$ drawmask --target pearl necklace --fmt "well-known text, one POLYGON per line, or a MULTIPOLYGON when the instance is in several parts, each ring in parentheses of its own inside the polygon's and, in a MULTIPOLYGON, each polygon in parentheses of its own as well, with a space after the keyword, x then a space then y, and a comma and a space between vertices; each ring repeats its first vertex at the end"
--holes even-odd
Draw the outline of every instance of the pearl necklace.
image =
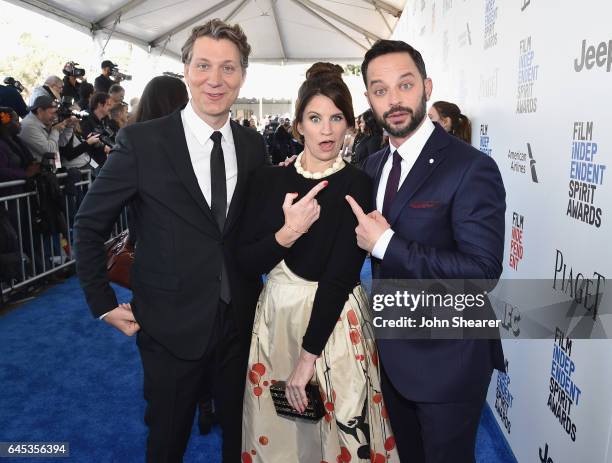
POLYGON ((295 161, 295 167, 297 172, 304 177, 310 179, 320 179, 328 176, 342 169, 345 165, 344 161, 340 153, 334 162, 331 167, 322 172, 315 172, 313 173, 305 170, 302 166, 301 161, 303 153, 304 152, 300 153, 295 161))

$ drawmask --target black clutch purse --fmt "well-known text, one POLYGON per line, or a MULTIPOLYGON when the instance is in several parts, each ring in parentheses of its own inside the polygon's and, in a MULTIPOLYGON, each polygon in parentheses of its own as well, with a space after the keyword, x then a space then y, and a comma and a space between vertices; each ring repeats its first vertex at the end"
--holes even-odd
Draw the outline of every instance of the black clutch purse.
POLYGON ((272 384, 270 387, 271 396, 276 410, 277 415, 292 418, 299 418, 314 422, 318 422, 326 413, 318 385, 311 383, 307 384, 305 390, 308 400, 308 405, 304 413, 300 414, 298 411, 294 410, 287 400, 285 393, 286 383, 282 381, 272 384))

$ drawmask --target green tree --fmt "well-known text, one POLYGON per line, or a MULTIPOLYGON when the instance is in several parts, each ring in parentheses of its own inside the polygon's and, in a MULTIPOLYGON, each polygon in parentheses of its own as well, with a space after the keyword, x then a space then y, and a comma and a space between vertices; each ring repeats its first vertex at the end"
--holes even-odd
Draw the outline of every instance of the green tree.
POLYGON ((45 78, 50 75, 57 75, 62 77, 62 70, 65 63, 71 59, 50 46, 48 42, 33 37, 31 33, 21 33, 16 46, 19 53, 9 56, 0 63, 0 68, 4 77, 11 76, 22 83, 25 88, 24 97, 27 100, 33 88, 42 84, 45 78))

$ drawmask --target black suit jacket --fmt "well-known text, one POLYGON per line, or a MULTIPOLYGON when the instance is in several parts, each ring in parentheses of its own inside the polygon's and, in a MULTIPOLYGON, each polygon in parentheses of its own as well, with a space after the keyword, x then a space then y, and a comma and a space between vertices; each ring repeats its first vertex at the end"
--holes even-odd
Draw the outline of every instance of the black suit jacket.
POLYGON ((219 300, 222 261, 226 263, 232 295, 231 310, 235 310, 235 319, 247 342, 250 338, 254 309, 262 285, 259 279, 247 279, 236 271, 231 251, 236 239, 236 225, 243 208, 249 175, 265 161, 265 147, 262 137, 257 133, 232 122, 231 127, 235 144, 238 168, 237 184, 230 205, 224 230, 220 231, 198 184, 189 155, 180 113, 177 111, 169 116, 126 127, 119 133, 116 144, 101 172, 91 186, 78 212, 75 223, 77 272, 93 315, 97 317, 118 306, 116 296, 109 284, 106 271, 104 243, 121 211, 127 204, 131 204, 132 222, 139 232, 131 278, 133 291, 132 309, 142 329, 178 357, 188 359, 198 358, 205 352, 213 327, 219 300))

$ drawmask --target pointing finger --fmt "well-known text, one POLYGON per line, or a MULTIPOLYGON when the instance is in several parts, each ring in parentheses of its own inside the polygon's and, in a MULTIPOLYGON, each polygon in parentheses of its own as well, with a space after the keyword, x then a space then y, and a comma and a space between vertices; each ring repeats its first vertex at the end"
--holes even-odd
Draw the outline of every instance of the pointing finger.
POLYGON ((346 195, 345 197, 358 221, 361 222, 363 219, 367 217, 360 206, 357 203, 350 195, 346 195))
POLYGON ((325 181, 320 182, 311 189, 302 199, 302 200, 307 201, 314 199, 317 194, 328 185, 328 180, 323 180, 325 181))

